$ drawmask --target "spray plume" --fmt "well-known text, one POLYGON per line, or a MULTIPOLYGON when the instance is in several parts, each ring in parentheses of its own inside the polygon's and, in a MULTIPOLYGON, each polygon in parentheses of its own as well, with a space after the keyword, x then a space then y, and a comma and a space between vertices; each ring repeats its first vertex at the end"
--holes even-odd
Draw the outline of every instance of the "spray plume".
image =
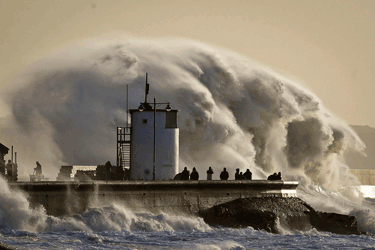
POLYGON ((126 104, 126 84, 130 89, 129 107, 137 107, 144 98, 145 72, 149 73, 150 95, 156 97, 158 102, 171 102, 172 107, 179 109, 180 145, 180 167, 196 167, 202 176, 211 165, 217 177, 224 166, 233 174, 235 168, 250 168, 255 179, 264 178, 271 173, 281 171, 285 179, 299 180, 303 183, 314 183, 326 188, 335 190, 345 185, 357 183, 348 172, 348 168, 343 161, 342 155, 348 147, 362 152, 365 146, 349 126, 331 114, 314 94, 292 81, 235 53, 214 48, 197 42, 183 40, 148 40, 126 39, 121 42, 88 41, 83 47, 65 49, 32 65, 5 96, 12 111, 12 119, 3 126, 12 126, 18 130, 9 130, 7 140, 17 140, 22 152, 31 159, 48 162, 55 177, 60 164, 73 164, 98 165, 110 160, 115 161, 116 126, 125 126, 126 104))

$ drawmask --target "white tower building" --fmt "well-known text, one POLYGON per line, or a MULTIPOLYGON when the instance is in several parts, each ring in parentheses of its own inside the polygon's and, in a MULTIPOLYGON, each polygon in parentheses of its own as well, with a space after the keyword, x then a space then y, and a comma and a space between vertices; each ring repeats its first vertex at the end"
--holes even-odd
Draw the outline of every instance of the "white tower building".
POLYGON ((177 126, 177 114, 178 110, 171 110, 169 103, 156 103, 155 98, 153 103, 147 103, 147 86, 146 89, 146 101, 140 105, 139 109, 130 109, 131 118, 131 122, 130 163, 130 179, 139 180, 164 180, 173 179, 178 172, 179 168, 179 130, 177 126), (156 109, 161 105, 166 106, 166 109, 156 109))

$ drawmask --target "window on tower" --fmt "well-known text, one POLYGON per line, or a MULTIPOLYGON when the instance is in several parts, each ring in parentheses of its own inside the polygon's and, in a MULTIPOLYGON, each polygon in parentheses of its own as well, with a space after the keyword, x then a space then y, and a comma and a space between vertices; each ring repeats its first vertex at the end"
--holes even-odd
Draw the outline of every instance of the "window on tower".
POLYGON ((166 112, 166 128, 177 128, 177 112, 169 111, 171 112, 166 112))

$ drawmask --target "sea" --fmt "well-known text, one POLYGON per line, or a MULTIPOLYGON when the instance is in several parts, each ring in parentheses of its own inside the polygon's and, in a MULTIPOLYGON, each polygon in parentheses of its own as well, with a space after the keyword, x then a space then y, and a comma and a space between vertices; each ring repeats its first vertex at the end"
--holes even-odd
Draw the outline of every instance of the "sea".
POLYGON ((352 210, 348 213, 357 217, 359 228, 369 234, 355 235, 343 235, 326 232, 320 232, 313 228, 307 231, 297 231, 279 226, 280 234, 275 234, 264 231, 255 230, 251 227, 243 228, 212 227, 204 222, 202 218, 193 216, 160 212, 156 213, 131 209, 115 203, 107 204, 95 204, 84 213, 67 216, 57 217, 47 215, 42 207, 30 209, 27 197, 19 191, 10 190, 6 182, 1 178, 0 205, 0 241, 10 248, 17 249, 214 249, 230 249, 235 250, 246 249, 375 249, 375 238, 372 234, 375 228, 375 199, 370 198, 364 199, 360 205, 345 201, 338 193, 334 193, 317 188, 314 193, 307 193, 305 189, 298 190, 302 199, 307 199, 311 195, 317 196, 317 192, 321 192, 321 196, 331 196, 331 205, 336 203, 336 207, 346 207, 352 210), (332 202, 332 198, 337 200, 332 202))

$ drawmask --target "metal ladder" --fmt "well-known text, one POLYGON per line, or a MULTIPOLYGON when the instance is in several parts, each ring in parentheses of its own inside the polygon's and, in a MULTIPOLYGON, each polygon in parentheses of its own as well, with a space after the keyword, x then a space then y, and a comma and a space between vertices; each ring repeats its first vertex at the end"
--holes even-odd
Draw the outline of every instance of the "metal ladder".
POLYGON ((125 169, 129 169, 131 162, 130 153, 131 147, 130 149, 131 137, 131 128, 129 127, 117 127, 117 166, 123 166, 125 169))

